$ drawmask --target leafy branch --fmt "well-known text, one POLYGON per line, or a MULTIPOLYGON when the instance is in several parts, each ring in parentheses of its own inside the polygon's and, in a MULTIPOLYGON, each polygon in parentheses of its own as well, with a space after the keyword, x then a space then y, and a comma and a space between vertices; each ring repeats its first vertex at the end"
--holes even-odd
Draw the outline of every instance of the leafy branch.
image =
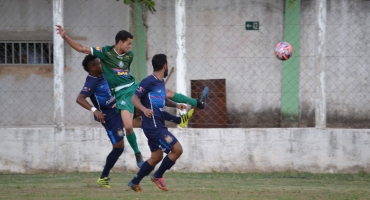
MULTIPOLYGON (((123 0, 123 2, 127 5, 131 5, 129 4, 137 2, 144 6, 148 8, 149 11, 153 14, 155 12, 156 12, 155 6, 155 2, 152 0, 123 0)), ((121 0, 116 0, 119 1, 121 0)))

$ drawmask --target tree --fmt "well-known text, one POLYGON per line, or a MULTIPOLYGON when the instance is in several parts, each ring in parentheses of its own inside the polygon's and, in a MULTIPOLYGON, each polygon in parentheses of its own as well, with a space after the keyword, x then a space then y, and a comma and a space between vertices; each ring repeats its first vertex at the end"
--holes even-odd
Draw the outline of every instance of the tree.
MULTIPOLYGON (((155 12, 156 12, 155 6, 155 2, 152 0, 123 0, 123 2, 127 5, 131 5, 129 4, 137 2, 146 7, 147 7, 152 14, 155 12)), ((116 0, 119 1, 121 0, 116 0)))

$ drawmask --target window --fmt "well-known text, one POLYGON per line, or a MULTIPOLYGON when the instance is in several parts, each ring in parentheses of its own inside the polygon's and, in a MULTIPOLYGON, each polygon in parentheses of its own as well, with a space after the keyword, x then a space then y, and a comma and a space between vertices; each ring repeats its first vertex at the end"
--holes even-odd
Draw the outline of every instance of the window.
POLYGON ((35 42, 25 41, 16 41, 18 42, 10 41, 0 41, 0 65, 40 65, 48 65, 53 64, 53 43, 49 41, 39 41, 35 42))

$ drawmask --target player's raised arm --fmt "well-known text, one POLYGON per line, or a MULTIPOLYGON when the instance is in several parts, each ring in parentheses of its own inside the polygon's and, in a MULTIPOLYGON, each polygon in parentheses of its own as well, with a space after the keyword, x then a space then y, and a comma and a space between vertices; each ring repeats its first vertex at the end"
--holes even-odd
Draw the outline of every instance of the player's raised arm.
POLYGON ((83 46, 83 45, 75 41, 68 37, 64 29, 61 25, 56 25, 57 29, 56 27, 57 34, 58 34, 74 49, 79 52, 87 54, 92 54, 91 49, 90 47, 83 46))

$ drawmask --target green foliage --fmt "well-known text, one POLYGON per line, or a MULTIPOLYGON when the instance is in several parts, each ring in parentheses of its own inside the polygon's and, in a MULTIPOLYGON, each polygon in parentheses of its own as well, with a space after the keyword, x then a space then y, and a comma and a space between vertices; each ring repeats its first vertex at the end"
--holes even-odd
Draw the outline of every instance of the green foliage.
POLYGON ((296 0, 289 0, 289 1, 288 4, 289 2, 289 7, 292 8, 296 0))
MULTIPOLYGON (((137 2, 139 3, 147 8, 148 8, 149 11, 153 14, 155 11, 156 13, 155 5, 155 1, 151 0, 123 0, 123 2, 127 5, 131 5, 129 4, 137 2)), ((121 0, 116 0, 119 1, 121 0)))

